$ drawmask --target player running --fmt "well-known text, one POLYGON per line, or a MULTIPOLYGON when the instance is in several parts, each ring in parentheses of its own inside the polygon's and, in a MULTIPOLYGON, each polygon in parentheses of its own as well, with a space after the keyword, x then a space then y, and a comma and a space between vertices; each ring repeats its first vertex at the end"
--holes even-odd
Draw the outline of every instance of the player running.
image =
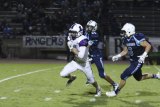
POLYGON ((142 70, 141 69, 149 51, 150 51, 151 47, 150 43, 147 41, 144 35, 145 34, 140 33, 136 33, 135 31, 135 27, 134 25, 130 23, 126 23, 122 28, 121 30, 121 34, 123 42, 124 47, 122 52, 117 55, 113 56, 112 59, 114 61, 116 61, 121 57, 127 54, 128 52, 130 59, 130 66, 125 70, 124 71, 121 75, 121 80, 119 86, 115 91, 107 92, 106 93, 106 94, 108 97, 112 97, 116 96, 125 85, 126 83, 127 78, 128 78, 133 75, 133 76, 137 81, 141 81, 142 80, 154 78, 155 79, 160 79, 160 74, 150 74, 148 73, 142 74, 142 70))
POLYGON ((68 80, 66 85, 68 86, 69 85, 76 79, 76 76, 72 76, 71 73, 76 71, 77 70, 81 70, 85 75, 87 77, 88 83, 92 84, 96 89, 96 93, 95 97, 97 97, 101 96, 101 91, 100 87, 95 80, 92 72, 90 62, 88 60, 88 40, 83 34, 82 36, 83 32, 83 28, 80 24, 74 23, 76 24, 73 24, 69 30, 69 34, 68 41, 69 39, 68 43, 67 43, 70 50, 70 51, 74 53, 74 59, 66 65, 60 73, 60 76, 66 78, 70 79, 68 80))
POLYGON ((118 86, 118 84, 113 81, 108 74, 107 76, 105 72, 104 73, 103 58, 101 50, 97 47, 97 46, 99 42, 100 39, 98 33, 96 32, 97 30, 97 23, 95 21, 91 20, 87 22, 85 36, 88 38, 89 42, 88 41, 89 47, 89 53, 92 60, 91 63, 95 63, 96 66, 98 70, 99 74, 99 76, 111 84, 115 90, 118 86))

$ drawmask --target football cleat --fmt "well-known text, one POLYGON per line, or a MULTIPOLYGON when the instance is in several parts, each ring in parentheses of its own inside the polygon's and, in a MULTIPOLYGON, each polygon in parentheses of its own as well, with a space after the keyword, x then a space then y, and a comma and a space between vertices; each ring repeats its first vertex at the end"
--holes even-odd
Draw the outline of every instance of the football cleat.
POLYGON ((96 91, 95 97, 100 97, 102 93, 101 90, 101 88, 98 88, 96 91))
POLYGON ((160 74, 159 71, 156 75, 157 79, 160 79, 160 74))
POLYGON ((118 85, 120 84, 116 83, 113 85, 113 89, 114 91, 118 89, 117 88, 120 86, 118 85))
POLYGON ((77 77, 76 76, 72 76, 71 79, 68 80, 66 84, 66 86, 72 85, 71 84, 77 77))
POLYGON ((106 96, 111 97, 115 97, 117 94, 116 95, 115 91, 109 91, 111 92, 106 92, 106 96))

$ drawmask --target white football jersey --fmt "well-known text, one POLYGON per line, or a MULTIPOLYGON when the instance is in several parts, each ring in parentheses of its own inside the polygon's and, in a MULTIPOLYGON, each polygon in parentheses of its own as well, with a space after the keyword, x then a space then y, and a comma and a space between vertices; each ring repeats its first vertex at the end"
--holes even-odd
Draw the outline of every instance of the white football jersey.
POLYGON ((88 40, 86 36, 83 35, 79 37, 74 40, 73 39, 74 48, 76 48, 79 52, 82 51, 84 51, 84 57, 82 58, 78 58, 80 57, 75 56, 75 61, 79 63, 83 63, 87 61, 88 60, 88 56, 89 50, 87 46, 88 46, 88 40), (86 47, 85 51, 83 50, 81 50, 80 46, 81 47, 86 47))

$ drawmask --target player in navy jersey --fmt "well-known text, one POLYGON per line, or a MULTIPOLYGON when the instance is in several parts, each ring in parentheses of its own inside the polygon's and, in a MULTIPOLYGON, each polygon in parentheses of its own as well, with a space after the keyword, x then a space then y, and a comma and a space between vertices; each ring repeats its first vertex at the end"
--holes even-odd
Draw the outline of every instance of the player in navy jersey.
POLYGON ((100 49, 97 47, 99 42, 99 36, 97 32, 96 33, 97 29, 97 23, 95 21, 91 20, 89 21, 88 22, 86 26, 86 30, 85 34, 86 32, 85 36, 88 38, 89 42, 88 41, 89 47, 89 53, 92 60, 91 63, 95 63, 96 66, 98 70, 99 74, 99 76, 107 81, 112 85, 114 89, 118 87, 118 84, 113 81, 110 77, 111 76, 106 75, 105 71, 104 73, 103 58, 102 53, 100 49))
POLYGON ((145 34, 140 33, 136 33, 135 31, 135 27, 134 25, 130 23, 126 23, 121 30, 121 34, 124 47, 122 52, 119 54, 112 57, 112 60, 115 61, 116 61, 121 57, 127 54, 128 52, 130 59, 130 66, 125 70, 124 71, 121 75, 121 80, 119 86, 115 91, 107 92, 106 93, 107 96, 111 97, 116 96, 125 85, 126 83, 127 78, 128 78, 133 75, 133 76, 137 81, 141 81, 142 80, 154 78, 155 79, 160 79, 160 74, 150 74, 148 73, 142 74, 142 70, 141 69, 145 60, 145 58, 149 55, 147 55, 151 48, 151 46, 149 42, 146 39, 144 35, 145 34))

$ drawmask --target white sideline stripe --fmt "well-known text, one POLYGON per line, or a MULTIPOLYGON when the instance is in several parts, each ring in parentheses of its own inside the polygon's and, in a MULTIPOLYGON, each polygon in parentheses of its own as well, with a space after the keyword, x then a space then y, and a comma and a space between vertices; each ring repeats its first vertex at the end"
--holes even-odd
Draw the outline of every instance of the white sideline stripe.
POLYGON ((8 77, 0 80, 0 84, 1 83, 5 81, 19 77, 31 74, 44 71, 51 70, 51 68, 47 69, 43 69, 30 72, 26 73, 13 76, 8 77))
POLYGON ((158 68, 158 67, 154 65, 154 68, 158 70, 158 72, 160 72, 160 68, 158 68))

